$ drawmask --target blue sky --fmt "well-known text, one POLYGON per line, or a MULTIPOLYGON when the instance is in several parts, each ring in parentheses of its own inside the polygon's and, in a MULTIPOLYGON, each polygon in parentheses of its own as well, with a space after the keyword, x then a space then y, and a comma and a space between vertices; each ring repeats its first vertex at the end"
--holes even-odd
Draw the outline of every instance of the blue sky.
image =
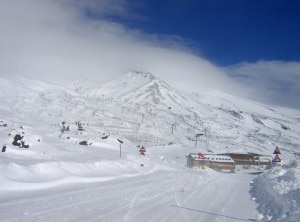
MULTIPOLYGON (((106 19, 114 20, 132 29, 138 29, 150 34, 168 35, 172 35, 184 38, 194 51, 203 57, 221 66, 233 65, 242 62, 255 62, 261 60, 300 61, 300 0, 162 0, 130 0, 128 6, 128 13, 126 16, 122 15, 106 15, 106 19)), ((97 13, 92 11, 87 11, 87 16, 93 18, 97 18, 97 13)))
POLYGON ((300 47, 300 1, 296 0, 43 0, 0 0, 0 75, 8 75, 15 74, 59 82, 72 81, 78 79, 88 79, 101 84, 134 70, 151 72, 176 88, 187 91, 199 91, 216 89, 269 104, 296 108, 300 110, 300 59, 299 55, 300 47))

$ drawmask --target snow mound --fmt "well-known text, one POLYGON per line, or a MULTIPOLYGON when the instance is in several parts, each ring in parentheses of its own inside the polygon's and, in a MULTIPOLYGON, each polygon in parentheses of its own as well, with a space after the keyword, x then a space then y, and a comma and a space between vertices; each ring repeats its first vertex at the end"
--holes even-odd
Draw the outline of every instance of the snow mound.
POLYGON ((251 191, 252 195, 255 199, 258 204, 258 210, 265 216, 262 221, 297 221, 300 217, 300 169, 298 168, 287 170, 277 167, 264 173, 253 180, 253 185, 251 191))
POLYGON ((1 171, 0 176, 1 183, 0 190, 32 190, 43 189, 70 183, 86 183, 106 181, 122 177, 131 177, 155 172, 161 170, 172 170, 174 168, 161 164, 161 160, 148 157, 142 157, 135 155, 127 155, 126 158, 118 160, 106 160, 98 161, 78 162, 56 161, 45 162, 33 164, 22 164, 10 163, 0 164, 1 171))

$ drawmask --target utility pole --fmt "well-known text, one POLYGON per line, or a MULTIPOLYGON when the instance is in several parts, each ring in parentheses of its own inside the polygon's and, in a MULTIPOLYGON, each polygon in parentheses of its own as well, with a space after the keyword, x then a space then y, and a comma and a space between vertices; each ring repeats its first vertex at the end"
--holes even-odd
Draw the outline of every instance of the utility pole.
POLYGON ((120 144, 120 159, 121 157, 121 146, 123 143, 123 141, 119 139, 117 139, 120 144))
POLYGON ((172 135, 173 133, 173 129, 176 128, 176 124, 175 123, 170 125, 172 125, 172 135))

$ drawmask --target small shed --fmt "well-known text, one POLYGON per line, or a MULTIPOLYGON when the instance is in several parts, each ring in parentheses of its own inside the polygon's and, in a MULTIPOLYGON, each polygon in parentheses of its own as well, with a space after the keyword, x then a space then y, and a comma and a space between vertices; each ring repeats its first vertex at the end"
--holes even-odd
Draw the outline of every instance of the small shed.
POLYGON ((234 173, 235 169, 235 165, 234 161, 231 157, 226 155, 206 154, 201 154, 201 155, 193 153, 190 153, 187 159, 187 166, 191 168, 193 167, 197 167, 206 166, 218 171, 223 172, 229 172, 234 173))
POLYGON ((272 163, 272 157, 267 155, 255 154, 254 155, 254 159, 255 165, 271 165, 272 163))

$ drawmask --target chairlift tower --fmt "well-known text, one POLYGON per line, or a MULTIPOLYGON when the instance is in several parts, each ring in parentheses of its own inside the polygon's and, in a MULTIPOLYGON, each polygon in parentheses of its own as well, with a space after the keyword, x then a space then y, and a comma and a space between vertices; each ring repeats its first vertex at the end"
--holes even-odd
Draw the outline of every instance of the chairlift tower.
POLYGON ((197 141, 199 137, 204 135, 205 134, 199 133, 195 135, 196 140, 195 141, 195 149, 197 145, 197 141))
POLYGON ((123 141, 119 139, 117 139, 120 144, 120 159, 121 157, 121 146, 123 143, 123 141))
POLYGON ((171 123, 172 129, 172 136, 173 134, 174 128, 176 128, 176 123, 172 124, 171 123))
POLYGON ((144 119, 144 114, 142 114, 142 124, 144 119))

